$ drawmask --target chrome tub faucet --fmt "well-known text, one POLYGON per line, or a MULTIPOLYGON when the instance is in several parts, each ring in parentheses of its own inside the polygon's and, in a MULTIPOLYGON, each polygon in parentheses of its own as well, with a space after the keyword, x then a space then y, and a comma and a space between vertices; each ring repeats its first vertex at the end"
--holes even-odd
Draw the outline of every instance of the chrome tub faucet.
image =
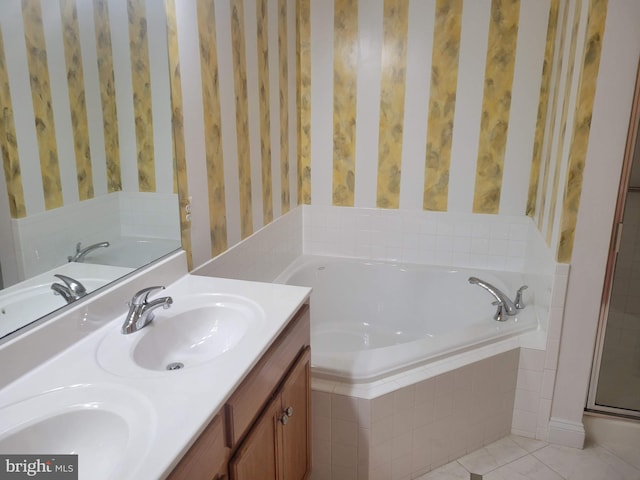
POLYGON ((73 302, 84 296, 88 293, 83 285, 79 281, 67 276, 60 274, 55 274, 54 276, 60 279, 65 284, 54 283, 50 286, 52 290, 63 297, 68 304, 73 302))
POLYGON ((82 242, 78 242, 76 246, 76 251, 74 255, 68 257, 68 262, 78 262, 80 263, 84 261, 84 257, 90 252, 99 248, 105 248, 110 246, 110 243, 105 241, 106 242, 101 242, 82 248, 81 243, 82 242))
POLYGON ((169 308, 173 302, 172 297, 162 297, 148 302, 148 297, 152 292, 164 290, 165 286, 151 286, 143 289, 137 292, 129 303, 129 310, 121 329, 121 334, 131 334, 145 327, 153 320, 154 316, 153 310, 161 307, 165 309, 169 308))
POLYGON ((488 291, 496 300, 493 304, 497 306, 497 310, 493 320, 501 321, 505 321, 504 315, 513 316, 517 314, 518 310, 523 309, 525 305, 522 298, 522 291, 529 287, 524 285, 518 289, 515 302, 511 301, 508 296, 496 287, 491 284, 473 276, 468 278, 469 284, 475 284, 488 291))

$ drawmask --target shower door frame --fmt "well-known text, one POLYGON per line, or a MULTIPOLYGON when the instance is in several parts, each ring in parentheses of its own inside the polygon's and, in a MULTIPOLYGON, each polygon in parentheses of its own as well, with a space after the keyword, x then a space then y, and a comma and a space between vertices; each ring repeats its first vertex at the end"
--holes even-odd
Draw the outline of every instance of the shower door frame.
POLYGON ((640 130, 640 61, 636 75, 635 87, 626 144, 615 212, 613 220, 611 238, 604 281, 597 334, 590 382, 587 399, 586 410, 592 412, 610 414, 629 418, 640 419, 640 412, 626 409, 599 405, 595 403, 607 324, 616 263, 622 235, 624 214, 634 156, 640 149, 640 130))

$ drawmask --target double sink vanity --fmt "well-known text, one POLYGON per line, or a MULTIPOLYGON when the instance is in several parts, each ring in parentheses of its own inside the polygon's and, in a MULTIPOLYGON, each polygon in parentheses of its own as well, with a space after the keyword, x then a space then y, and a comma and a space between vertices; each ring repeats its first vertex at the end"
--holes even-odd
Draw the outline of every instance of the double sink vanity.
POLYGON ((309 415, 310 377, 308 288, 190 275, 185 272, 183 253, 169 261, 180 267, 167 276, 144 272, 80 305, 0 346, 0 359, 16 364, 15 376, 0 375, 0 454, 78 454, 80 479, 230 479, 283 478, 295 480, 306 478, 310 472, 309 415), (166 288, 143 291, 134 303, 154 303, 137 327, 124 331, 134 305, 127 314, 126 302, 143 289, 173 276, 166 288), (42 356, 30 365, 21 352, 35 352, 42 356))

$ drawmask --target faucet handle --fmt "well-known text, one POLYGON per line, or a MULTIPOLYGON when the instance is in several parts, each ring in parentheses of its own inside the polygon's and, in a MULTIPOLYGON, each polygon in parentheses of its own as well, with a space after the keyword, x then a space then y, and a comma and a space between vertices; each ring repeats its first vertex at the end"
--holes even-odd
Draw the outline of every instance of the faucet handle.
POLYGON ((497 308, 496 312, 493 317, 494 320, 501 322, 506 321, 505 314, 506 313, 505 309, 505 305, 503 302, 499 301, 495 301, 491 304, 497 306, 497 308))
POLYGON ((166 288, 163 286, 151 286, 153 287, 148 287, 141 290, 134 294, 131 301, 129 303, 130 306, 135 305, 143 305, 147 303, 148 297, 151 293, 157 291, 163 290, 166 288))
POLYGON ((514 303, 515 307, 519 310, 524 309, 526 305, 524 304, 523 299, 523 291, 527 289, 529 287, 526 285, 522 285, 517 291, 514 303))
POLYGON ((63 281, 72 294, 77 298, 81 297, 87 294, 86 289, 82 283, 75 279, 65 275, 59 274, 55 274, 53 275, 63 281))

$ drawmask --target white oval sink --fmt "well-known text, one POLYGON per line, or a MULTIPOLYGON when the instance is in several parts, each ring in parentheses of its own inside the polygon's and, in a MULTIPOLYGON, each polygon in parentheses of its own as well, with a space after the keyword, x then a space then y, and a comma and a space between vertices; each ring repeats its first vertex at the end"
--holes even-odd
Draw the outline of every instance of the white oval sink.
POLYGON ((150 402, 143 396, 123 387, 87 385, 64 388, 25 399, 0 409, 0 451, 6 454, 36 454, 41 455, 78 454, 79 478, 106 479, 122 478, 134 470, 146 453, 155 433, 156 420, 150 402))
POLYGON ((142 367, 153 370, 164 370, 172 363, 181 363, 185 366, 195 366, 219 356, 237 345, 249 328, 252 318, 255 314, 250 307, 241 303, 225 301, 215 305, 196 308, 173 315, 163 316, 158 315, 133 350, 133 360, 142 367))
POLYGON ((168 310, 155 310, 155 318, 150 324, 138 331, 127 335, 122 334, 118 331, 110 331, 98 347, 98 362, 106 369, 120 374, 135 373, 137 367, 146 371, 167 372, 192 368, 215 360, 241 343, 248 333, 262 323, 265 318, 262 308, 253 301, 240 296, 221 294, 199 294, 173 297, 173 303, 168 310))

